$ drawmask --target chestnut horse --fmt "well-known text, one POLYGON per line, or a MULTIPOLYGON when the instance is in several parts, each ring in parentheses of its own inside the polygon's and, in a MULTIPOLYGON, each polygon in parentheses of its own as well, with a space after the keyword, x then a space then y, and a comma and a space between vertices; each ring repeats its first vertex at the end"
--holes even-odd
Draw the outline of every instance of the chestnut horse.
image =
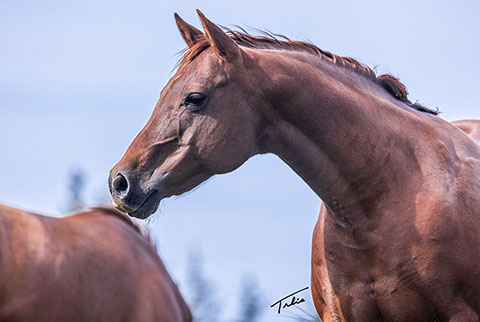
POLYGON ((180 32, 188 46, 175 74, 163 90, 151 118, 110 173, 110 185, 113 201, 117 208, 139 218, 146 218, 154 212, 163 198, 189 191, 213 175, 233 171, 255 154, 274 153, 290 166, 322 200, 323 204, 313 238, 312 263, 312 292, 316 308, 323 321, 478 321, 480 309, 480 146, 477 141, 480 127, 478 121, 462 121, 455 126, 438 117, 434 111, 409 101, 405 87, 398 79, 390 75, 377 75, 369 68, 348 57, 340 57, 310 44, 267 36, 256 37, 236 31, 225 32, 198 11, 205 34, 175 15, 180 32))
POLYGON ((168 321, 175 322, 192 321, 191 314, 179 291, 166 270, 153 245, 144 237, 128 217, 114 210, 99 208, 62 218, 51 218, 0 205, 0 322, 111 322, 115 321, 132 322, 149 322, 168 321))

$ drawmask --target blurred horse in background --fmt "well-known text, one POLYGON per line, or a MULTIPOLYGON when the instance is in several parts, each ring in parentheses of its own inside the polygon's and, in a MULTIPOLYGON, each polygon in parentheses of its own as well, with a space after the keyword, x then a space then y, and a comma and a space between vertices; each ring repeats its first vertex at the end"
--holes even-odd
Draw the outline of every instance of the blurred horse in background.
POLYGON ((61 218, 53 218, 39 215, 6 206, 0 205, 0 322, 155 322, 162 321, 175 322, 192 321, 192 316, 177 287, 166 270, 152 243, 142 235, 139 229, 127 216, 112 209, 98 208, 61 218))
POLYGON ((175 16, 180 32, 188 46, 175 74, 163 90, 151 117, 120 160, 110 171, 110 188, 115 207, 133 216, 145 219, 154 212, 163 198, 189 191, 214 175, 233 171, 255 154, 273 153, 289 165, 324 202, 313 237, 312 260, 312 294, 318 314, 325 321, 480 321, 480 153, 478 121, 463 121, 453 124, 439 118, 436 111, 410 101, 405 86, 391 74, 378 75, 371 69, 352 58, 338 56, 306 42, 293 41, 281 36, 253 36, 243 32, 224 31, 198 11, 205 33, 175 16))

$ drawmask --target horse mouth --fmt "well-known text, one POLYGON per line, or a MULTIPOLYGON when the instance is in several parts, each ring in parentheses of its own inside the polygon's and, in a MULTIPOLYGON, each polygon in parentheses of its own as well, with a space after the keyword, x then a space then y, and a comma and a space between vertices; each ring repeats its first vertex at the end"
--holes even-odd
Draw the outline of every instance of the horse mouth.
POLYGON ((129 216, 141 219, 146 219, 151 215, 157 210, 161 200, 159 197, 160 193, 158 190, 154 190, 137 209, 133 209, 129 208, 126 209, 120 205, 114 204, 116 208, 121 211, 126 212, 129 216))

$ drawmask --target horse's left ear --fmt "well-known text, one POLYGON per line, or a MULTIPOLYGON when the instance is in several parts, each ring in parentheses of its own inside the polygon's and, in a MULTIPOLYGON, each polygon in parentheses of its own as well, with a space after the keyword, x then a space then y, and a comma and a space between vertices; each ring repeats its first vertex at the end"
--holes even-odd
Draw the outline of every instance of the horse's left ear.
POLYGON ((178 28, 184 40, 189 48, 193 47, 199 38, 203 36, 203 33, 199 30, 193 26, 184 21, 177 13, 174 13, 175 20, 178 28))
POLYGON ((218 56, 231 62, 236 61, 241 58, 241 50, 237 43, 225 33, 222 29, 206 18, 202 12, 197 9, 197 12, 199 16, 208 39, 211 45, 215 50, 218 56))

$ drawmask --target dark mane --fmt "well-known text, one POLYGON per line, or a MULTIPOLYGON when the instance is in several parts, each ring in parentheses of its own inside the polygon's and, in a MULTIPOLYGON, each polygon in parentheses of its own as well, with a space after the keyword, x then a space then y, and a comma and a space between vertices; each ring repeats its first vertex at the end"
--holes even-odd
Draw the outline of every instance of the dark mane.
MULTIPOLYGON (((404 84, 397 78, 389 74, 384 74, 377 76, 375 72, 367 66, 350 57, 342 57, 321 49, 311 43, 299 41, 293 41, 284 36, 263 32, 264 36, 253 36, 242 30, 244 32, 229 30, 226 28, 228 34, 238 45, 249 48, 260 49, 280 49, 298 51, 303 51, 325 59, 334 64, 354 71, 359 74, 373 81, 383 88, 398 100, 419 111, 430 113, 436 115, 438 114, 438 109, 434 110, 423 106, 417 103, 412 103, 408 98, 408 93, 404 84)), ((181 73, 193 60, 210 46, 208 39, 202 35, 192 47, 187 49, 180 61, 178 68, 181 73)))

